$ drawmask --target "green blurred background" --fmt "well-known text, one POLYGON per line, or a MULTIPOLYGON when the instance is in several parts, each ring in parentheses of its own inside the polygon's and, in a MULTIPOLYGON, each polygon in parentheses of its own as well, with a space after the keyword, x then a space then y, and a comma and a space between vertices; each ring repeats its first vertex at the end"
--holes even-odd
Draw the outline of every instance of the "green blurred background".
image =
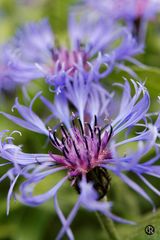
MULTIPOLYGON (((9 216, 6 215, 6 198, 9 185, 9 181, 5 180, 0 186, 0 240, 50 240, 55 238, 61 226, 60 222, 55 213, 52 200, 51 200, 39 207, 34 208, 26 207, 12 199, 11 204, 11 208, 9 216)), ((77 2, 73 0, 0 0, 0 42, 3 43, 13 35, 18 27, 24 23, 30 21, 36 21, 46 17, 48 18, 55 34, 60 41, 65 42, 67 34, 67 17, 70 6, 77 2)), ((160 212, 158 208, 160 205, 160 199, 150 191, 144 187, 153 198, 157 206, 157 212, 153 214, 150 205, 116 178, 112 177, 111 188, 109 194, 109 199, 115 203, 114 212, 125 218, 132 219, 139 223, 135 226, 128 226, 120 224, 116 224, 117 230, 122 239, 142 240, 145 239, 160 240, 160 212), (153 224, 156 230, 155 234, 151 236, 147 236, 144 231, 145 226, 149 224, 153 224)), ((134 66, 135 72, 145 81, 151 95, 151 109, 156 111, 160 108, 157 102, 157 95, 160 95, 160 20, 158 16, 156 21, 149 23, 145 53, 137 58, 148 66, 144 69, 140 69, 134 66)), ((82 240, 94 239, 95 240, 107 239, 94 213, 88 212, 81 208, 72 225, 72 228, 75 235, 75 239, 82 240)), ((13 130, 19 130, 23 133, 23 137, 16 135, 16 144, 23 144, 24 151, 29 152, 36 152, 47 153, 49 149, 45 149, 45 137, 30 132, 15 125, 1 116, 0 121, 0 130, 6 129, 13 130)), ((60 205, 67 217, 77 198, 76 193, 70 188, 69 183, 59 192, 60 205)), ((0 109, 9 112, 14 102, 15 96, 18 94, 20 101, 24 101, 20 89, 14 94, 6 93, 1 96, 0 109)), ((115 71, 108 79, 104 79, 103 83, 106 87, 111 88, 113 82, 122 81, 123 76, 130 78, 126 73, 115 71)), ((37 192, 45 190, 56 182, 62 176, 54 175, 42 182, 37 192)), ((40 87, 47 96, 49 91, 41 79, 36 86, 36 82, 33 89, 29 89, 29 94, 32 98, 40 87)), ((44 112, 44 116, 46 112, 36 101, 35 108, 38 113, 44 112)), ((155 181, 155 185, 160 189, 159 181, 155 181)), ((2 175, 6 169, 2 167, 0 174, 2 175)))

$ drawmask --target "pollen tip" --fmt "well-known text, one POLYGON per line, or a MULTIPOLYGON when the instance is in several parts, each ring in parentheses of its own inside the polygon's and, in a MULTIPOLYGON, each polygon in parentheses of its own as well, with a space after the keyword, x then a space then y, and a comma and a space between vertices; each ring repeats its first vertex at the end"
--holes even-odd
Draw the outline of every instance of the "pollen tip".
POLYGON ((52 132, 52 130, 48 125, 47 127, 48 131, 51 132, 52 132))

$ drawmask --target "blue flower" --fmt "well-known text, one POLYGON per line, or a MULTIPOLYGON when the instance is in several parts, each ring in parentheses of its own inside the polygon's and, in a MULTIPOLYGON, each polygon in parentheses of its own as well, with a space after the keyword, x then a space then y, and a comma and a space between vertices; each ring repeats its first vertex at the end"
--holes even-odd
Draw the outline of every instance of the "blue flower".
MULTIPOLYGON (((6 75, 7 73, 12 81, 18 83, 25 84, 32 80, 40 78, 45 78, 48 83, 56 88, 58 94, 65 86, 67 81, 71 79, 74 80, 74 74, 81 69, 90 75, 90 71, 94 75, 94 79, 107 76, 113 69, 115 65, 118 67, 122 68, 124 60, 134 62, 133 57, 134 56, 142 51, 142 46, 137 44, 135 40, 127 30, 118 26, 112 27, 109 28, 106 24, 101 21, 95 22, 87 22, 85 18, 83 18, 77 23, 75 14, 70 14, 68 29, 69 30, 70 44, 69 48, 65 46, 57 47, 54 40, 54 35, 47 20, 45 19, 37 23, 29 23, 17 31, 15 37, 8 42, 4 48, 4 56, 7 67, 6 70, 6 75), (113 43, 119 40, 121 42, 117 47, 113 47, 113 43), (105 66, 105 70, 101 70, 102 66, 105 66)), ((123 67, 123 70, 129 71, 128 69, 123 67)), ((136 75, 130 71, 134 76, 136 75)))
POLYGON ((55 127, 47 129, 40 118, 31 110, 33 109, 20 105, 17 100, 15 106, 24 120, 5 113, 2 114, 21 126, 36 132, 47 135, 54 149, 48 154, 29 154, 23 153, 20 147, 14 145, 12 137, 6 138, 4 142, 1 141, 1 157, 7 160, 6 164, 11 164, 11 169, 1 178, 9 177, 12 183, 8 193, 8 200, 7 205, 9 210, 9 201, 12 194, 14 185, 19 176, 24 176, 25 180, 20 185, 19 194, 16 195, 17 199, 26 204, 32 206, 36 206, 41 204, 51 198, 54 198, 55 209, 61 221, 63 226, 58 235, 57 239, 61 239, 65 233, 73 240, 73 235, 71 231, 70 226, 80 206, 82 206, 90 211, 99 211, 114 220, 124 223, 134 223, 116 216, 111 213, 111 203, 102 201, 104 197, 108 192, 108 187, 111 181, 110 176, 110 171, 125 183, 152 204, 154 209, 154 204, 144 189, 125 173, 132 173, 143 182, 154 192, 160 196, 159 190, 144 176, 148 175, 160 178, 160 168, 157 162, 160 156, 160 150, 157 140, 160 136, 159 132, 160 128, 160 116, 159 114, 154 122, 149 119, 153 115, 148 113, 150 102, 149 93, 143 84, 131 80, 135 92, 133 95, 131 85, 126 79, 124 84, 116 84, 124 90, 120 101, 118 101, 116 93, 110 95, 99 85, 94 84, 93 90, 88 93, 84 109, 79 111, 79 104, 75 102, 75 114, 71 115, 67 103, 70 99, 63 95, 59 94, 53 104, 40 95, 41 100, 52 111, 52 117, 60 118, 62 123, 55 127), (71 186, 77 191, 78 197, 77 202, 66 220, 58 204, 57 197, 58 191, 67 180, 71 182, 71 186), (34 190, 35 186, 48 176, 60 171, 65 172, 65 176, 55 185, 49 190, 43 194, 35 195, 34 190), (147 154, 152 150, 154 154, 149 160, 147 154), (134 151, 131 147, 129 143, 135 143, 134 151), (64 114, 62 112, 62 105, 64 99, 64 114), (119 150, 123 145, 123 152, 119 150), (141 161, 141 159, 145 157, 145 161, 141 161), (59 153, 57 154, 56 148, 59 153))
POLYGON ((137 65, 143 67, 143 64, 133 58, 138 54, 143 52, 143 43, 138 43, 136 39, 132 34, 128 27, 123 27, 116 23, 112 24, 108 21, 103 16, 99 15, 97 16, 94 11, 93 14, 90 10, 80 12, 79 7, 71 9, 69 17, 69 30, 70 36, 72 36, 71 40, 73 47, 80 43, 84 45, 88 51, 89 58, 93 58, 98 52, 98 57, 96 62, 97 70, 94 65, 94 70, 98 76, 98 78, 102 78, 110 74, 113 70, 115 66, 121 69, 120 65, 124 66, 123 70, 130 73, 132 76, 137 78, 136 74, 124 65, 123 61, 128 61, 137 65), (102 66, 106 69, 102 71, 102 66))

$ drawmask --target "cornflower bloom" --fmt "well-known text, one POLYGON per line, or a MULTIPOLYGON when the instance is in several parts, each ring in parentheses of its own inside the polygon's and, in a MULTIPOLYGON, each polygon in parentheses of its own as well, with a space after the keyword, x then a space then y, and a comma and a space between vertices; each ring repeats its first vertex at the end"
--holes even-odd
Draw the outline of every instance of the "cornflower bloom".
POLYGON ((134 0, 136 1, 128 0, 124 0, 120 1, 116 0, 100 0, 98 3, 94 0, 85 0, 84 3, 96 11, 98 10, 101 16, 102 14, 106 19, 106 21, 108 21, 113 24, 114 24, 115 21, 120 20, 124 20, 133 33, 137 38, 137 40, 141 41, 143 42, 145 38, 146 28, 148 21, 154 19, 156 14, 160 11, 160 4, 158 0, 134 0))
POLYGON ((19 30, 16 35, 14 39, 12 39, 12 43, 10 41, 3 46, 2 47, 1 61, 1 65, 5 71, 2 72, 1 76, 1 80, 3 83, 3 75, 8 75, 13 83, 25 84, 29 81, 38 78, 42 77, 42 75, 35 66, 35 63, 38 61, 42 62, 46 53, 46 46, 48 46, 48 50, 53 43, 53 38, 52 33, 47 21, 43 21, 35 26, 32 24, 25 26, 24 30, 19 30), (21 36, 24 31, 24 38, 21 42, 21 36), (43 42, 40 41, 41 35, 43 36, 43 42), (32 39, 29 38, 32 32, 32 39), (22 54, 21 49, 24 49, 22 54), (38 54, 35 57, 35 52, 38 54), (5 67, 4 69, 3 64, 5 67), (30 49, 30 51, 27 50, 30 49), (44 51, 44 56, 43 54, 44 51))
POLYGON ((88 43, 88 48, 90 49, 90 53, 91 57, 92 57, 99 52, 98 57, 98 62, 93 69, 93 70, 98 78, 103 78, 107 76, 112 72, 115 67, 117 67, 122 70, 129 73, 132 76, 138 79, 138 77, 133 70, 123 63, 127 61, 136 65, 143 68, 145 66, 133 57, 143 52, 143 43, 138 43, 135 37, 133 36, 128 28, 122 27, 117 23, 111 24, 107 21, 105 21, 103 16, 95 14, 95 12, 91 12, 87 9, 81 11, 76 7, 71 9, 69 17, 69 31, 72 38, 73 44, 76 44, 83 35, 84 40, 82 41, 83 45, 88 43), (106 35, 108 43, 107 46, 104 40, 106 39, 102 36, 105 36, 105 31, 109 31, 106 35), (97 28, 98 25, 101 28, 97 28), (110 30, 112 34, 109 34, 110 30))
POLYGON ((116 27, 114 28, 109 28, 101 21, 97 22, 96 24, 88 25, 88 29, 84 28, 87 22, 77 24, 73 17, 69 17, 69 30, 70 46, 69 50, 66 46, 57 47, 54 39, 55 37, 47 20, 45 19, 37 23, 29 23, 17 31, 15 36, 6 46, 6 52, 8 64, 13 73, 16 75, 16 81, 22 83, 22 79, 24 79, 24 83, 31 80, 43 77, 52 85, 54 85, 58 93, 64 87, 68 77, 74 79, 74 72, 78 69, 82 69, 87 72, 93 72, 95 80, 101 76, 105 76, 111 72, 117 61, 121 62, 126 59, 127 60, 142 51, 142 46, 137 45, 135 41, 126 29, 116 27), (121 41, 120 45, 116 48, 111 45, 119 39, 121 41), (105 65, 105 70, 101 73, 100 69, 103 64, 105 65), (85 30, 92 34, 89 38, 85 30))
MULTIPOLYGON (((159 189, 152 185, 144 175, 152 176, 156 178, 160 178, 160 167, 157 162, 160 156, 159 145, 156 140, 159 136, 160 124, 160 114, 153 123, 148 116, 148 111, 150 104, 149 93, 142 83, 131 81, 134 87, 135 93, 131 95, 131 86, 126 79, 124 84, 118 84, 123 90, 122 98, 120 102, 113 98, 109 98, 109 105, 102 109, 102 99, 105 106, 104 98, 105 91, 97 91, 96 87, 90 91, 82 117, 78 118, 74 115, 70 117, 68 106, 65 101, 64 116, 62 113, 62 98, 61 94, 57 96, 54 111, 57 115, 62 116, 66 121, 58 126, 48 130, 38 116, 33 112, 32 108, 33 102, 29 108, 20 104, 16 101, 15 107, 24 120, 4 112, 3 115, 20 125, 30 130, 44 134, 48 136, 53 147, 53 151, 48 154, 27 154, 22 152, 21 148, 13 143, 11 137, 7 138, 3 143, 1 140, 1 157, 7 160, 7 164, 11 164, 11 175, 9 171, 1 177, 3 178, 9 177, 12 183, 8 193, 7 209, 9 209, 9 203, 13 190, 14 185, 20 175, 24 176, 26 179, 20 186, 20 194, 16 195, 17 199, 26 204, 32 206, 36 206, 41 204, 50 198, 54 198, 55 209, 63 225, 56 239, 61 239, 65 233, 68 235, 69 239, 74 239, 70 226, 81 205, 90 211, 98 211, 110 218, 123 223, 134 223, 118 217, 111 213, 111 203, 103 201, 104 196, 107 195, 109 185, 111 181, 110 176, 110 171, 112 173, 152 204, 154 209, 154 204, 144 189, 124 173, 132 173, 157 194, 160 195, 159 189), (69 216, 65 218, 58 203, 57 196, 58 191, 67 180, 71 181, 71 186, 78 192, 78 199, 69 216), (37 195, 34 194, 34 188, 42 179, 59 171, 63 171, 67 173, 55 186, 45 193, 37 195), (152 150, 155 155, 148 160, 143 158, 152 150), (135 151, 129 147, 129 143, 136 143, 135 151), (125 147, 126 151, 122 153, 118 150, 121 146, 125 147), (113 106, 119 105, 118 112, 116 112, 113 106), (58 150, 59 154, 55 153, 54 149, 58 150), (61 132, 59 138, 57 131, 61 132), (61 110, 57 107, 61 105, 61 110), (107 118, 107 123, 103 120, 107 118), (121 134, 121 139, 118 135, 121 134)), ((45 104, 51 110, 52 103, 44 98, 41 99, 45 104)), ((108 100, 108 92, 106 92, 106 100, 108 100)))

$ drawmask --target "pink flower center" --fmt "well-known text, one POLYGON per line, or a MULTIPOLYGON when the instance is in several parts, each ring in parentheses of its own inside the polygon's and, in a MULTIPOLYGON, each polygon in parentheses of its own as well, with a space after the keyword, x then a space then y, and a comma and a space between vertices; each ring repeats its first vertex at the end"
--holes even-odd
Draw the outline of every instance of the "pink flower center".
POLYGON ((62 155, 51 154, 52 159, 58 164, 64 166, 68 169, 68 173, 73 186, 74 186, 78 193, 80 193, 80 188, 79 184, 81 180, 83 175, 85 175, 88 182, 91 181, 98 194, 97 195, 97 199, 100 199, 106 195, 110 181, 110 178, 106 169, 100 166, 104 163, 104 160, 111 160, 111 154, 107 147, 112 134, 112 126, 109 133, 104 128, 100 128, 97 124, 97 119, 95 116, 95 122, 93 127, 87 122, 83 125, 80 119, 74 120, 72 122, 73 125, 70 133, 66 130, 62 123, 61 128, 62 140, 58 139, 56 135, 56 131, 52 132, 49 128, 49 136, 52 144, 63 153, 63 157, 62 155))
POLYGON ((57 138, 55 130, 52 134, 51 130, 49 133, 50 139, 53 145, 60 150, 63 154, 63 156, 52 154, 51 155, 54 160, 55 161, 60 164, 67 167, 70 176, 76 176, 80 174, 86 174, 87 172, 103 163, 103 161, 107 159, 111 159, 111 155, 109 150, 108 150, 107 146, 112 134, 112 127, 109 133, 105 130, 104 130, 97 126, 96 121, 97 121, 95 116, 95 123, 93 129, 89 123, 85 123, 84 127, 79 119, 77 119, 77 127, 74 120, 72 121, 73 125, 71 130, 72 134, 67 131, 63 125, 61 125, 61 131, 62 137, 61 141, 57 138))
POLYGON ((63 70, 65 71, 70 70, 70 74, 72 75, 76 69, 76 65, 80 65, 84 67, 86 70, 88 67, 87 61, 88 57, 87 55, 83 50, 73 51, 69 51, 65 49, 60 49, 55 51, 54 49, 51 49, 52 58, 52 62, 50 67, 50 71, 53 73, 58 70, 58 71, 63 70))

